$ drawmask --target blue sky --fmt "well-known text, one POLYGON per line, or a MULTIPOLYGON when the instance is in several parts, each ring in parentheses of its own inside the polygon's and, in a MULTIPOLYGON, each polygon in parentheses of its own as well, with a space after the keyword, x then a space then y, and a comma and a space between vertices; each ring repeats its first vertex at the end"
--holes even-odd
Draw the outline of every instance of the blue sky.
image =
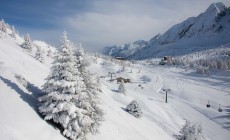
MULTIPOLYGON (((81 42, 86 49, 92 51, 96 51, 102 47, 109 45, 128 43, 141 39, 148 40, 159 33, 163 33, 173 25, 182 21, 192 16, 196 16, 207 9, 210 4, 218 1, 214 0, 138 0, 0 0, 0 18, 2 18, 8 23, 15 26, 21 34, 29 33, 33 39, 45 41, 52 45, 58 45, 61 35, 64 30, 68 32, 70 40, 77 44, 81 42)), ((223 2, 226 6, 230 5, 230 0, 218 0, 223 2)))

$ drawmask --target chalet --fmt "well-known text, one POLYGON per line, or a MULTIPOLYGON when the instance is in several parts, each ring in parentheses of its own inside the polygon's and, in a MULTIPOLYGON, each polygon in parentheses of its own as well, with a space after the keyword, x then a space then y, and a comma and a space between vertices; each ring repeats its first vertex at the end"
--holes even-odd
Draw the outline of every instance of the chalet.
POLYGON ((130 79, 126 79, 122 77, 118 77, 117 79, 116 77, 117 83, 118 83, 122 81, 123 79, 124 83, 130 83, 130 79))
POLYGON ((170 56, 164 56, 160 62, 159 65, 164 65, 172 61, 172 57, 170 56))

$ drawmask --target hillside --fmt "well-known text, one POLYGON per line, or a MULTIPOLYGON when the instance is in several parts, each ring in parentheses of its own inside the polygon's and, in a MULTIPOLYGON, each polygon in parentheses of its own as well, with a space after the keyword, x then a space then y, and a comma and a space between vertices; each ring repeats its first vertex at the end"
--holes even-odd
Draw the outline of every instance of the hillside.
MULTIPOLYGON (((173 67, 153 65, 149 65, 145 61, 134 64, 128 62, 124 62, 103 56, 91 56, 91 61, 90 71, 98 75, 101 92, 99 95, 101 102, 101 107, 105 113, 104 120, 100 128, 100 133, 86 136, 90 140, 126 140, 130 139, 135 140, 150 140, 154 139, 165 140, 177 139, 175 135, 184 135, 179 133, 188 120, 194 127, 182 129, 186 132, 189 130, 199 130, 199 132, 190 133, 193 137, 210 140, 228 140, 230 136, 229 115, 230 106, 229 102, 230 82, 229 71, 216 71, 211 75, 201 75, 197 74, 192 70, 185 70, 179 67, 173 67), (126 106, 133 100, 137 100, 144 114, 140 119, 136 118, 125 111, 126 106), (131 83, 125 83, 126 95, 118 93, 118 85, 115 78, 122 77, 130 79, 131 83), (168 93, 168 103, 165 103, 165 89, 170 89, 168 93), (108 72, 114 73, 111 82, 108 72), (210 109, 206 107, 208 100, 211 106, 210 109), (219 104, 223 111, 218 112, 219 104), (198 129, 200 123, 202 130, 198 129), (123 72, 123 65, 125 68, 123 72)), ((44 83, 53 59, 45 54, 45 60, 43 64, 37 60, 29 53, 19 46, 24 40, 18 36, 14 39, 9 35, 11 31, 8 29, 7 33, 0 38, 0 121, 0 138, 6 140, 48 140, 52 139, 59 140, 66 139, 56 127, 44 121, 37 111, 37 99, 41 94, 41 87, 44 83)))
MULTIPOLYGON (((177 56, 194 52, 207 49, 219 47, 230 42, 229 36, 230 34, 230 26, 229 22, 230 18, 230 8, 225 6, 223 3, 219 2, 220 3, 215 3, 211 4, 205 12, 196 17, 192 17, 180 23, 173 26, 167 31, 161 35, 157 35, 148 41, 146 41, 144 46, 140 45, 136 46, 134 50, 132 47, 122 50, 120 46, 112 47, 106 47, 106 51, 103 53, 107 55, 125 57, 129 59, 142 59, 156 57, 161 57, 165 55, 177 56), (128 53, 122 53, 127 51, 125 50, 133 50, 128 53), (120 51, 113 51, 118 50, 120 51)), ((132 46, 131 44, 126 46, 132 46)))

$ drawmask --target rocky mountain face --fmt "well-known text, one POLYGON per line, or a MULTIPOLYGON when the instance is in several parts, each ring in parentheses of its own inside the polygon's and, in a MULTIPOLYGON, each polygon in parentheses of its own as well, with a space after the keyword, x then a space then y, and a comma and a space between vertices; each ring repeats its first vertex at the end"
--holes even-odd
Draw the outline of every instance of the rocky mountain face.
POLYGON ((154 37, 148 41, 138 41, 131 44, 127 44, 119 46, 106 47, 104 50, 104 54, 119 57, 124 57, 130 59, 143 59, 155 57, 161 57, 165 55, 170 55, 174 56, 177 55, 181 55, 197 51, 213 48, 219 47, 225 44, 230 43, 230 7, 226 7, 223 3, 219 2, 220 3, 215 3, 211 4, 205 12, 196 17, 191 17, 181 23, 177 24, 173 26, 167 31, 161 35, 159 34, 154 37))

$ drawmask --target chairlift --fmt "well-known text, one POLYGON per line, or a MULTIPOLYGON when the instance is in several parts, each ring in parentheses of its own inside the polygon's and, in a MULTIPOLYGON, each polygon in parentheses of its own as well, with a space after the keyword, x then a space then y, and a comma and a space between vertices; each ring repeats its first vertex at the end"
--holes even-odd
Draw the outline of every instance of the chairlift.
POLYGON ((208 108, 210 108, 209 100, 208 99, 208 104, 205 106, 208 108))
POLYGON ((219 106, 218 111, 221 112, 224 110, 220 107, 220 103, 219 106))

